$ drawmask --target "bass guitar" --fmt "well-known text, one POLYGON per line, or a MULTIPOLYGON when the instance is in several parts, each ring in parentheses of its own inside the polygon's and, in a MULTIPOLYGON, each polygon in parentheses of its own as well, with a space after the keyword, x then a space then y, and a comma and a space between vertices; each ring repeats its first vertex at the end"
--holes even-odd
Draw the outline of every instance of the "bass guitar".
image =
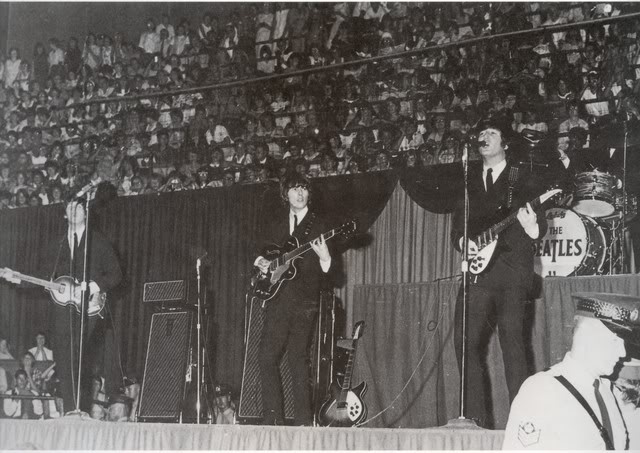
MULTIPOLYGON (((19 284, 22 280, 45 288, 49 292, 53 302, 61 306, 74 305, 78 313, 81 313, 81 306, 82 302, 80 284, 72 278, 67 276, 62 276, 52 281, 42 279, 17 272, 8 268, 1 268, 0 273, 1 277, 13 283, 19 284)), ((106 294, 102 292, 98 292, 90 295, 87 313, 89 317, 100 316, 106 304, 106 294)))
MULTIPOLYGON (((291 280, 296 277, 297 271, 294 261, 310 250, 312 250, 311 243, 320 238, 320 236, 302 245, 300 245, 296 237, 291 236, 284 245, 269 247, 263 252, 262 256, 266 259, 270 261, 269 270, 265 273, 259 271, 252 280, 254 297, 266 301, 272 299, 278 292, 282 284, 287 280, 291 280)), ((353 233, 356 229, 356 222, 352 220, 336 228, 332 229, 326 232, 321 235, 326 241, 339 235, 348 235, 353 233)))
POLYGON ((353 345, 348 354, 348 359, 343 380, 341 384, 333 383, 330 389, 330 395, 327 400, 321 407, 319 411, 319 421, 322 426, 349 427, 362 423, 367 418, 367 407, 362 399, 367 389, 367 383, 364 381, 354 388, 351 388, 351 380, 354 367, 354 360, 357 346, 357 342, 361 335, 364 327, 364 321, 360 321, 354 326, 353 339, 353 345))
MULTIPOLYGON (((469 267, 469 271, 473 274, 480 274, 486 269, 490 262, 495 251, 500 234, 517 220, 517 210, 504 219, 481 233, 476 237, 474 241, 478 248, 478 253, 472 258, 470 258, 469 267)), ((543 194, 530 202, 531 207, 535 209, 553 197, 561 193, 563 189, 552 189, 543 194)))

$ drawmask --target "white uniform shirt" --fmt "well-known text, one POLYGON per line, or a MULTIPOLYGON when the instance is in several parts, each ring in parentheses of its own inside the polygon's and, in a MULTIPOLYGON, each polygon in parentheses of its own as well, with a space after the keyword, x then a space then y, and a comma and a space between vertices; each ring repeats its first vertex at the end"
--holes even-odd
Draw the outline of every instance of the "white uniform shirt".
MULTIPOLYGON (((526 449, 539 450, 605 450, 605 444, 594 421, 578 401, 554 376, 562 375, 572 384, 585 399, 601 422, 602 418, 595 396, 593 384, 595 378, 587 372, 571 356, 570 351, 562 361, 546 371, 540 372, 529 378, 524 382, 512 404, 505 432, 503 450, 522 450, 526 449)), ((610 390, 610 381, 602 377, 600 389, 603 399, 607 407, 613 432, 613 442, 616 449, 624 449, 627 441, 627 432, 615 399, 610 390)))

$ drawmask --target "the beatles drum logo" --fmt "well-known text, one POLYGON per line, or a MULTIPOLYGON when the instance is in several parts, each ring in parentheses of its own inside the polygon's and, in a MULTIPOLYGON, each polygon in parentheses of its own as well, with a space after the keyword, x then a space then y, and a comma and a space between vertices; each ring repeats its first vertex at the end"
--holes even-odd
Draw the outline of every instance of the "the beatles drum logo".
POLYGON ((604 254, 604 235, 599 225, 592 219, 563 208, 552 208, 546 211, 547 229, 541 233, 541 238, 534 243, 534 264, 536 272, 543 276, 594 275, 602 265, 604 254))

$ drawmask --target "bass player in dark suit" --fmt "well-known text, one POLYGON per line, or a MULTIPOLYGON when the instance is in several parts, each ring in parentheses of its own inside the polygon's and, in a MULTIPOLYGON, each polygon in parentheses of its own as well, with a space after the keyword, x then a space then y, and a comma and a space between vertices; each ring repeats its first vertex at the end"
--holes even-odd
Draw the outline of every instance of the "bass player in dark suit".
MULTIPOLYGON (((83 280, 85 242, 87 235, 86 217, 84 200, 73 200, 66 205, 65 212, 67 226, 64 236, 44 250, 37 275, 45 280, 53 280, 62 276, 67 276, 79 282, 83 280)), ((76 404, 75 399, 77 384, 78 357, 81 319, 77 311, 78 305, 71 303, 67 305, 53 304, 52 317, 53 324, 52 346, 56 353, 56 374, 60 381, 58 391, 64 402, 64 411, 74 410, 76 404)), ((88 252, 88 290, 91 296, 107 293, 118 285, 122 279, 122 273, 117 256, 110 242, 95 228, 91 228, 88 252)), ((93 338, 93 331, 100 317, 91 315, 93 309, 98 310, 93 301, 98 299, 94 296, 88 310, 90 316, 86 318, 82 376, 83 383, 91 381, 92 367, 91 358, 95 358, 98 338, 93 338)), ((82 394, 81 408, 85 410, 89 408, 88 394, 82 394)), ((73 292, 79 302, 80 290, 78 285, 73 292)))
MULTIPOLYGON (((543 213, 536 214, 528 202, 542 192, 530 174, 509 178, 512 166, 507 159, 508 144, 506 134, 509 129, 494 121, 485 121, 478 126, 478 149, 482 159, 482 165, 469 167, 469 260, 478 253, 478 247, 471 239, 517 210, 517 221, 505 230, 499 238, 496 249, 487 268, 478 275, 470 274, 467 320, 466 388, 468 388, 465 417, 475 419, 484 427, 491 428, 493 421, 486 401, 490 399, 490 393, 487 389, 488 375, 486 356, 489 340, 497 324, 510 400, 514 398, 521 384, 528 376, 528 366, 526 358, 524 340, 524 325, 525 303, 529 298, 534 280, 534 240, 545 234, 546 224, 543 213)), ((461 199, 454 214, 452 237, 455 247, 461 250, 464 224, 464 204, 461 199)), ((459 365, 461 363, 462 335, 462 288, 456 305, 456 321, 455 342, 459 365)))
MULTIPOLYGON (((284 400, 278 365, 284 351, 288 351, 288 358, 292 377, 293 397, 295 413, 294 425, 311 425, 313 421, 311 405, 308 361, 309 343, 318 309, 321 281, 324 274, 328 273, 331 266, 331 255, 322 235, 326 226, 320 215, 308 207, 311 195, 309 180, 298 174, 293 174, 281 182, 281 195, 288 207, 288 211, 266 223, 261 235, 263 246, 282 244, 292 235, 297 238, 300 244, 310 241, 315 254, 307 255, 296 261, 297 274, 293 279, 284 283, 274 298, 266 302, 266 317, 260 349, 260 367, 262 380, 263 422, 269 425, 284 424, 284 400)), ((262 272, 267 273, 270 262, 261 255, 255 260, 255 264, 262 272)))

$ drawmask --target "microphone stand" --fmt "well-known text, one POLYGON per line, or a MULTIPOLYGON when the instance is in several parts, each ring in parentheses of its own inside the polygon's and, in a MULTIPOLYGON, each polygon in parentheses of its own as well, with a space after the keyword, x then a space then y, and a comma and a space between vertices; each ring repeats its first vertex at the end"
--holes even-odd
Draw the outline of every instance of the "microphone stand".
POLYGON ((87 309, 89 296, 88 287, 88 252, 90 237, 90 199, 92 199, 88 190, 85 202, 85 222, 84 239, 85 241, 83 253, 83 279, 80 284, 81 294, 80 327, 80 334, 78 352, 78 362, 75 405, 75 409, 65 414, 65 416, 77 416, 88 419, 89 415, 85 412, 81 411, 80 407, 81 395, 81 385, 83 362, 83 358, 85 334, 85 325, 87 314, 87 309))
POLYGON ((201 408, 201 375, 202 371, 201 366, 201 359, 202 355, 201 344, 201 271, 201 258, 198 258, 196 262, 197 280, 197 328, 196 326, 197 334, 197 379, 196 390, 197 394, 196 399, 196 424, 200 424, 201 408))
POLYGON ((456 419, 449 420, 445 427, 455 429, 462 428, 479 429, 474 420, 465 417, 466 377, 467 332, 467 308, 468 302, 469 280, 468 270, 469 266, 468 259, 469 261, 468 251, 469 239, 468 235, 469 207, 468 170, 469 143, 465 143, 463 150, 462 162, 463 166, 464 182, 464 202, 462 256, 461 268, 463 281, 462 286, 462 342, 459 397, 459 410, 460 416, 456 419))

